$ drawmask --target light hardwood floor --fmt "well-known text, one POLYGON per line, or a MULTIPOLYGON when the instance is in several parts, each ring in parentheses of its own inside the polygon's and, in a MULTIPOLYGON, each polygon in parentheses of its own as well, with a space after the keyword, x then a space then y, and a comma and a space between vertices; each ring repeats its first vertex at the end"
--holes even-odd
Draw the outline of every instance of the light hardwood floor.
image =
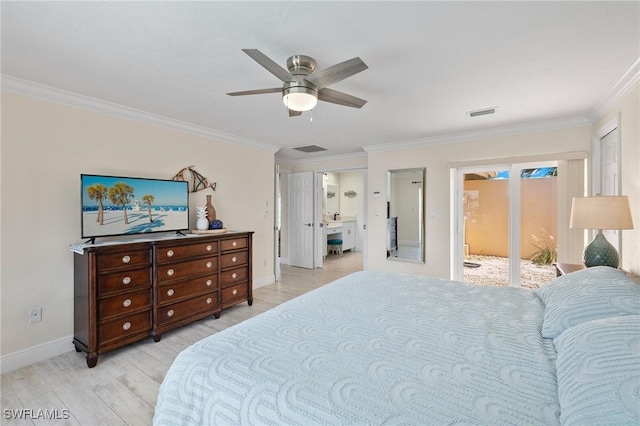
POLYGON ((84 354, 72 351, 45 361, 28 366, 1 376, 2 424, 39 425, 53 424, 86 425, 150 425, 152 421, 158 390, 166 372, 175 357, 180 351, 199 340, 270 309, 286 301, 348 274, 362 269, 362 252, 345 252, 343 256, 330 256, 326 259, 325 268, 310 270, 283 265, 281 281, 254 290, 254 303, 250 307, 245 303, 225 310, 219 319, 206 319, 163 334, 161 342, 156 343, 150 338, 127 347, 101 355, 95 368, 87 368, 84 354), (57 414, 58 420, 11 420, 11 413, 5 410, 31 409, 35 417, 38 410, 48 410, 57 414))

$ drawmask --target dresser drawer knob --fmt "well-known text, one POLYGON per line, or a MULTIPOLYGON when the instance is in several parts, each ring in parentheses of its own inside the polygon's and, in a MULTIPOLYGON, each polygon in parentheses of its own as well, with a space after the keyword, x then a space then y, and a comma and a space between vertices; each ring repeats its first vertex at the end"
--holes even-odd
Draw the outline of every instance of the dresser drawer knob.
POLYGON ((174 253, 174 251, 170 249, 170 250, 167 251, 167 257, 173 257, 174 253))
POLYGON ((206 301, 207 304, 211 304, 212 302, 212 298, 207 298, 206 301))
POLYGON ((232 275, 232 278, 235 279, 237 278, 237 273, 234 272, 232 275))
POLYGON ((211 281, 210 279, 206 281, 206 286, 211 286, 212 284, 212 279, 211 281))
POLYGON ((232 243, 232 246, 235 247, 237 246, 237 241, 234 240, 232 243))
POLYGON ((212 261, 211 263, 210 261, 206 263, 206 267, 209 268, 213 267, 212 266, 212 261))
POLYGON ((125 285, 127 285, 131 283, 131 278, 129 276, 125 276, 122 280, 122 283, 125 285))
POLYGON ((123 306, 123 307, 127 308, 131 306, 132 303, 130 299, 125 299, 122 304, 123 306))
POLYGON ((206 248, 207 251, 211 251, 212 250, 212 246, 211 245, 207 245, 206 248))
POLYGON ((235 256, 232 257, 232 261, 233 263, 237 262, 237 257, 235 256))
POLYGON ((172 317, 174 314, 174 310, 170 310, 167 312, 167 316, 169 317, 172 317))
POLYGON ((175 272, 173 269, 168 269, 167 271, 167 275, 169 276, 173 276, 175 272))
POLYGON ((122 329, 126 331, 127 331, 131 328, 132 324, 130 322, 126 322, 122 325, 122 329))
POLYGON ((238 291, 237 289, 233 289, 232 293, 234 296, 237 295, 238 291))
POLYGON ((122 262, 126 264, 130 262, 131 260, 130 256, 126 255, 122 257, 122 262))
POLYGON ((169 296, 173 296, 174 295, 174 291, 173 289, 169 289, 166 294, 169 296))

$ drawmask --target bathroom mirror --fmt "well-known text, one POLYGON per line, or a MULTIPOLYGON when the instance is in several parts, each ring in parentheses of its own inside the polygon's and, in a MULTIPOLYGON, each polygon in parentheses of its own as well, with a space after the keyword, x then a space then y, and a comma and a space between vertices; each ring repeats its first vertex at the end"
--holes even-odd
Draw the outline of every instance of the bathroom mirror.
POLYGON ((389 170, 387 174, 387 256, 388 260, 397 260, 424 263, 424 239, 425 235, 424 224, 424 193, 426 174, 426 168, 389 170))
POLYGON ((340 211, 340 198, 339 185, 333 184, 327 184, 325 194, 326 200, 325 204, 326 208, 326 214, 332 216, 337 212, 338 214, 340 211))

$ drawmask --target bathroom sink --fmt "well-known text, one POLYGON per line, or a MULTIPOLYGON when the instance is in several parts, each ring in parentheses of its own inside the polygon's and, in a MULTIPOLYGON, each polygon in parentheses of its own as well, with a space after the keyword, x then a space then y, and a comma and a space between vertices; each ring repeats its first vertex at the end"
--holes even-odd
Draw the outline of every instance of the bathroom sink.
POLYGON ((326 227, 329 228, 335 228, 343 226, 341 225, 343 224, 339 221, 327 221, 326 223, 326 227))

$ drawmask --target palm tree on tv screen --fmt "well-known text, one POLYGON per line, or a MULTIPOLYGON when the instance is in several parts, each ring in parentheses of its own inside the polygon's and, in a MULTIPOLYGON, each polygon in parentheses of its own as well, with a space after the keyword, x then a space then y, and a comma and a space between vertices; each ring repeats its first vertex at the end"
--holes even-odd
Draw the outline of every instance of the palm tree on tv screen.
POLYGON ((96 222, 103 226, 103 221, 104 213, 103 204, 102 200, 107 197, 108 188, 101 184, 97 183, 87 187, 87 193, 90 199, 97 201, 98 205, 98 213, 96 222))
POLYGON ((127 215, 126 206, 132 201, 134 194, 134 188, 130 186, 123 182, 119 182, 112 186, 109 190, 109 198, 113 204, 118 205, 122 205, 123 209, 124 217, 124 223, 129 224, 127 215))
POLYGON ((148 207, 149 221, 153 223, 152 213, 151 209, 153 201, 155 200, 154 196, 150 194, 145 194, 142 198, 143 204, 147 205, 148 207))

